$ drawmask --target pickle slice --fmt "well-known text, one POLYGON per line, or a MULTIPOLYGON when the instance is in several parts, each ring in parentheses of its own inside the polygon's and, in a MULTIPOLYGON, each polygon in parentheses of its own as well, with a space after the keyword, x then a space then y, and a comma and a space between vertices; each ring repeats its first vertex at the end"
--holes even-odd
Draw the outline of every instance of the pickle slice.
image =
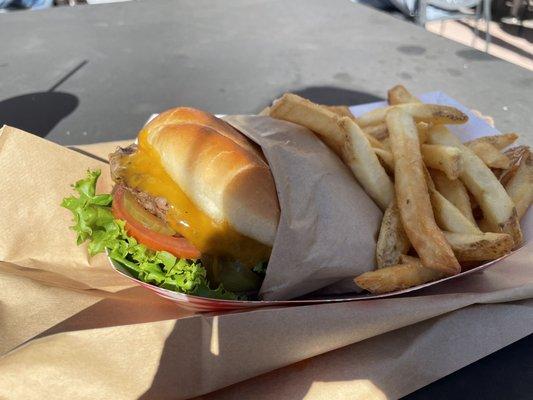
POLYGON ((161 234, 171 236, 176 235, 176 232, 163 221, 149 212, 140 205, 135 198, 129 191, 125 190, 124 192, 123 205, 126 212, 133 218, 139 222, 148 229, 161 234))

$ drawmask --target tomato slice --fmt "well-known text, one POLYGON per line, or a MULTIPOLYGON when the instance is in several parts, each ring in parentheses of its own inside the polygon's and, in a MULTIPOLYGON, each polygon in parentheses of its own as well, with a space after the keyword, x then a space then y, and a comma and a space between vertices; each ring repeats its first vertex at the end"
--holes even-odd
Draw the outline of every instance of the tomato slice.
POLYGON ((131 216, 127 211, 124 205, 125 190, 120 186, 114 193, 112 205, 112 211, 115 218, 126 221, 126 232, 141 243, 153 250, 160 251, 166 251, 180 258, 193 259, 198 259, 201 255, 200 251, 196 248, 185 238, 166 235, 154 231, 148 228, 131 216))

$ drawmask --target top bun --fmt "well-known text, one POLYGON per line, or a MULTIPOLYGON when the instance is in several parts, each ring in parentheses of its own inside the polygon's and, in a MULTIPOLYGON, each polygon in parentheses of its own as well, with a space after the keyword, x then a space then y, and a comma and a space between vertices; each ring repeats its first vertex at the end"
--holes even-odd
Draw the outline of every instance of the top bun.
POLYGON ((221 223, 226 222, 240 233, 268 246, 273 246, 280 213, 275 185, 269 166, 258 149, 244 136, 224 121, 208 113, 190 108, 175 108, 160 114, 145 127, 148 142, 159 155, 164 169, 174 181, 195 204, 200 209, 216 222, 221 223))

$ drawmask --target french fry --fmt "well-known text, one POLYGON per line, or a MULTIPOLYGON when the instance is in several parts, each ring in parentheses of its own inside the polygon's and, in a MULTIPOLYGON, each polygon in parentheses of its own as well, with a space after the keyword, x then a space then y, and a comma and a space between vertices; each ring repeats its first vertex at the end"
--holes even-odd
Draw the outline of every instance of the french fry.
POLYGON ((510 234, 514 241, 516 247, 522 243, 522 235, 516 211, 513 202, 501 184, 492 172, 475 153, 461 143, 445 126, 438 125, 430 128, 428 141, 432 144, 436 144, 455 147, 462 151, 463 167, 460 178, 470 192, 479 204, 485 217, 493 227, 494 232, 501 232, 510 234))
MULTIPOLYGON (((389 105, 395 105, 411 103, 422 103, 418 98, 414 96, 402 85, 396 85, 388 91, 388 101, 389 105)), ((419 136, 419 140, 421 144, 426 143, 429 124, 424 122, 418 122, 417 127, 419 136)))
MULTIPOLYGON (((354 279, 355 283, 362 288, 376 294, 389 292, 404 289, 440 279, 446 277, 444 273, 424 267, 420 259, 402 253, 399 258, 400 264, 383 268, 365 273, 354 279)), ((467 234, 444 232, 445 235, 458 259, 462 262, 489 261, 499 258, 512 251, 513 241, 509 234, 488 233, 482 234, 467 234)))
POLYGON ((364 273, 355 278, 354 281, 358 286, 374 294, 380 294, 405 289, 446 277, 443 273, 423 266, 418 261, 413 263, 401 264, 395 265, 364 273))
POLYGON ((514 143, 517 140, 518 136, 516 133, 508 133, 504 134, 489 136, 480 137, 470 141, 463 143, 468 146, 477 143, 488 143, 495 147, 499 150, 502 150, 514 143))
MULTIPOLYGON (((380 141, 385 141, 388 137, 388 132, 385 122, 377 125, 371 125, 362 129, 367 135, 371 136, 380 141)), ((427 133, 430 125, 424 122, 418 122, 417 125, 420 143, 422 144, 427 141, 427 133)))
MULTIPOLYGON (((518 135, 515 133, 509 133, 500 135, 482 137, 466 143, 464 144, 468 146, 491 168, 508 168, 510 161, 502 154, 494 151, 494 148, 489 148, 484 151, 483 148, 487 148, 487 144, 495 147, 499 150, 501 150, 513 143, 517 139, 518 135)), ((406 88, 401 85, 398 85, 389 90, 388 95, 389 104, 393 105, 409 103, 420 103, 420 100, 411 94, 406 88)), ((422 139, 420 143, 424 143, 422 139)))
POLYGON ((375 138, 378 140, 382 140, 386 138, 388 134, 387 128, 385 123, 381 123, 383 124, 374 125, 365 127, 363 130, 366 134, 375 138))
POLYGON ((374 148, 375 153, 382 162, 386 170, 392 172, 390 173, 394 173, 394 160, 393 156, 391 152, 383 149, 378 148, 374 148))
POLYGON ((472 142, 465 145, 471 150, 490 168, 506 169, 510 167, 511 161, 508 157, 501 153, 496 147, 489 143, 481 141, 482 142, 472 142))
POLYGON ((276 100, 270 108, 269 115, 273 118, 289 121, 306 127, 315 132, 321 139, 326 144, 337 154, 341 156, 341 148, 345 141, 345 133, 339 126, 339 122, 340 118, 334 113, 306 99, 291 93, 286 93, 280 98, 276 100))
POLYGON ((418 257, 406 255, 407 254, 401 254, 399 258, 400 261, 398 262, 401 264, 416 264, 422 266, 423 266, 421 261, 418 257))
POLYGON ((468 121, 468 117, 461 111, 453 107, 434 104, 408 103, 376 109, 366 113, 363 115, 357 118, 358 124, 359 126, 363 127, 380 124, 384 121, 388 112, 394 109, 399 109, 413 117, 417 122, 419 121, 428 122, 434 124, 462 124, 468 121))
POLYGON ((517 171, 520 164, 521 164, 523 157, 528 156, 530 151, 528 146, 516 146, 505 151, 504 153, 511 161, 511 165, 508 169, 503 171, 499 174, 497 176, 501 183, 505 186, 512 178, 517 171))
POLYGON ((346 134, 346 140, 341 150, 344 162, 349 166, 357 180, 369 195, 383 211, 392 202, 394 194, 394 187, 392 182, 379 161, 367 138, 358 125, 348 118, 342 118, 339 122, 339 126, 346 134))
POLYGON ((461 150, 457 148, 449 146, 429 144, 421 145, 421 151, 424 162, 427 167, 440 170, 444 172, 448 178, 453 180, 458 178, 463 168, 463 164, 461 154, 461 150))
POLYGON ((351 112, 348 106, 342 105, 332 106, 326 105, 322 105, 322 107, 332 112, 340 117, 347 117, 351 119, 355 122, 356 122, 356 118, 355 117, 351 112))
POLYGON ((466 233, 475 234, 482 233, 478 226, 461 213, 457 207, 456 207, 434 188, 430 188, 430 197, 436 222, 441 229, 452 232, 461 233, 466 233))
POLYGON ((372 148, 377 149, 385 149, 385 145, 377 139, 371 135, 362 130, 361 131, 367 138, 372 148))
POLYGON ((491 224, 485 219, 480 219, 477 223, 482 232, 490 232, 492 228, 491 224))
POLYGON ((522 158, 522 159, 515 174, 506 185, 505 187, 508 193, 515 205, 517 212, 518 219, 522 218, 533 201, 533 156, 531 152, 527 156, 522 158))
POLYGON ((529 146, 521 145, 520 145, 507 149, 504 153, 505 155, 510 158, 513 165, 517 165, 521 163, 522 158, 528 155, 530 151, 529 146))
POLYGON ((414 96, 402 85, 396 85, 388 91, 388 97, 387 97, 389 105, 394 105, 410 103, 420 103, 420 100, 414 96))
POLYGON ((444 232, 446 238, 458 260, 462 262, 471 261, 488 261, 496 259, 510 252, 513 248, 513 240, 510 235, 503 233, 496 233, 488 232, 480 234, 471 234, 444 232))
POLYGON ((385 210, 392 200, 394 193, 394 188, 392 182, 379 161, 367 137, 352 119, 345 117, 339 117, 334 113, 317 104, 291 93, 285 94, 272 105, 270 112, 271 117, 288 121, 304 126, 315 132, 325 143, 337 153, 350 168, 360 184, 381 209, 385 210))
POLYGON ((431 169, 430 173, 437 190, 449 201, 470 221, 475 224, 476 223, 472 212, 472 208, 469 195, 463 183, 458 179, 451 180, 442 172, 435 169, 431 169))
POLYGON ((440 228, 446 231, 462 233, 473 233, 471 234, 481 233, 481 230, 477 227, 476 223, 469 220, 450 202, 440 193, 436 189, 435 185, 429 172, 429 170, 425 169, 425 175, 436 222, 440 228))
POLYGON ((268 106, 264 108, 256 115, 263 116, 269 116, 270 112, 270 106, 268 106))
POLYGON ((390 136, 395 165, 395 186, 397 202, 401 217, 402 223, 410 242, 417 252, 424 266, 451 275, 460 272, 460 266, 445 238, 435 221, 429 195, 416 126, 413 117, 405 112, 400 108, 395 108, 387 114, 386 121, 390 136))
POLYGON ((429 129, 429 124, 425 122, 418 122, 417 125, 417 130, 420 144, 423 144, 427 142, 427 138, 429 129))
MULTIPOLYGON (((418 98, 413 95, 402 85, 397 85, 388 91, 388 101, 389 105, 395 105, 411 103, 422 103, 418 98)), ((424 122, 418 122, 417 126, 419 138, 421 144, 426 143, 429 126, 429 124, 424 122)))
MULTIPOLYGON (((448 146, 440 146, 421 144, 421 152, 425 165, 434 169, 440 170, 444 172, 453 179, 456 179, 462 166, 459 150, 448 146)), ((393 172, 394 168, 394 158, 391 151, 386 149, 388 142, 382 142, 383 147, 374 147, 374 150, 387 169, 388 170, 393 172)))
POLYGON ((401 254, 406 252, 410 249, 410 244, 402 225, 398 208, 394 200, 387 208, 383 216, 379 235, 376 247, 376 254, 377 268, 381 268, 393 265, 398 264, 401 254))

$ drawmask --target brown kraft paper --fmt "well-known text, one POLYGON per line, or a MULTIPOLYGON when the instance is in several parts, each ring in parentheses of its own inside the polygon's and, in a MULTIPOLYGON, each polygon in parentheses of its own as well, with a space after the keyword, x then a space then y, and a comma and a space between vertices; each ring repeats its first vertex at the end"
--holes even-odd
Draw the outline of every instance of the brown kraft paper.
MULTIPOLYGON (((192 315, 140 288, 132 288, 103 263, 88 262, 84 248, 73 245, 73 233, 68 230, 69 218, 57 205, 70 191, 69 184, 80 178, 87 167, 106 167, 94 160, 22 132, 5 128, 0 138, 0 177, 5 196, 0 201, 0 251, 0 283, 14 289, 6 292, 0 301, 0 330, 11 332, 9 343, 2 342, 2 348, 11 351, 0 359, 0 398, 13 399, 54 398, 176 399, 201 395, 282 367, 288 372, 274 381, 281 385, 294 376, 288 385, 312 398, 348 398, 326 385, 310 385, 309 380, 300 380, 302 367, 288 365, 313 357, 309 363, 333 376, 341 376, 348 362, 355 371, 364 371, 366 383, 341 378, 343 392, 370 398, 399 397, 530 333, 532 312, 533 276, 531 269, 533 247, 529 244, 485 272, 444 283, 404 297, 298 307, 261 309, 240 313, 192 315), (392 374, 417 364, 416 374, 392 380, 392 374), (31 331, 33 335, 41 329, 39 337, 16 349, 28 336, 12 334, 17 331, 31 331), (27 244, 23 239, 28 231, 28 220, 42 236, 34 235, 27 244), (41 301, 39 313, 28 313, 31 303, 41 301), (4 240, 6 233, 19 238, 19 244, 10 238, 4 240), (471 346, 464 345, 465 338, 475 338, 471 346), (85 293, 94 293, 94 301, 85 297, 85 293), (50 235, 65 235, 49 241, 50 235), (19 162, 23 148, 25 161, 19 162), (396 350, 402 357, 391 356, 396 350), (42 282, 33 284, 27 278, 42 282)), ((257 380, 257 389, 270 390, 261 383, 274 378, 270 374, 242 383, 243 390, 257 380)), ((295 398, 273 387, 272 394, 280 393, 279 398, 295 398)), ((523 226, 525 237, 531 237, 532 225, 523 226)), ((104 178, 100 191, 110 190, 104 178)), ((249 388, 242 398, 253 398, 249 388)), ((97 144, 90 149, 100 157, 97 144)))

